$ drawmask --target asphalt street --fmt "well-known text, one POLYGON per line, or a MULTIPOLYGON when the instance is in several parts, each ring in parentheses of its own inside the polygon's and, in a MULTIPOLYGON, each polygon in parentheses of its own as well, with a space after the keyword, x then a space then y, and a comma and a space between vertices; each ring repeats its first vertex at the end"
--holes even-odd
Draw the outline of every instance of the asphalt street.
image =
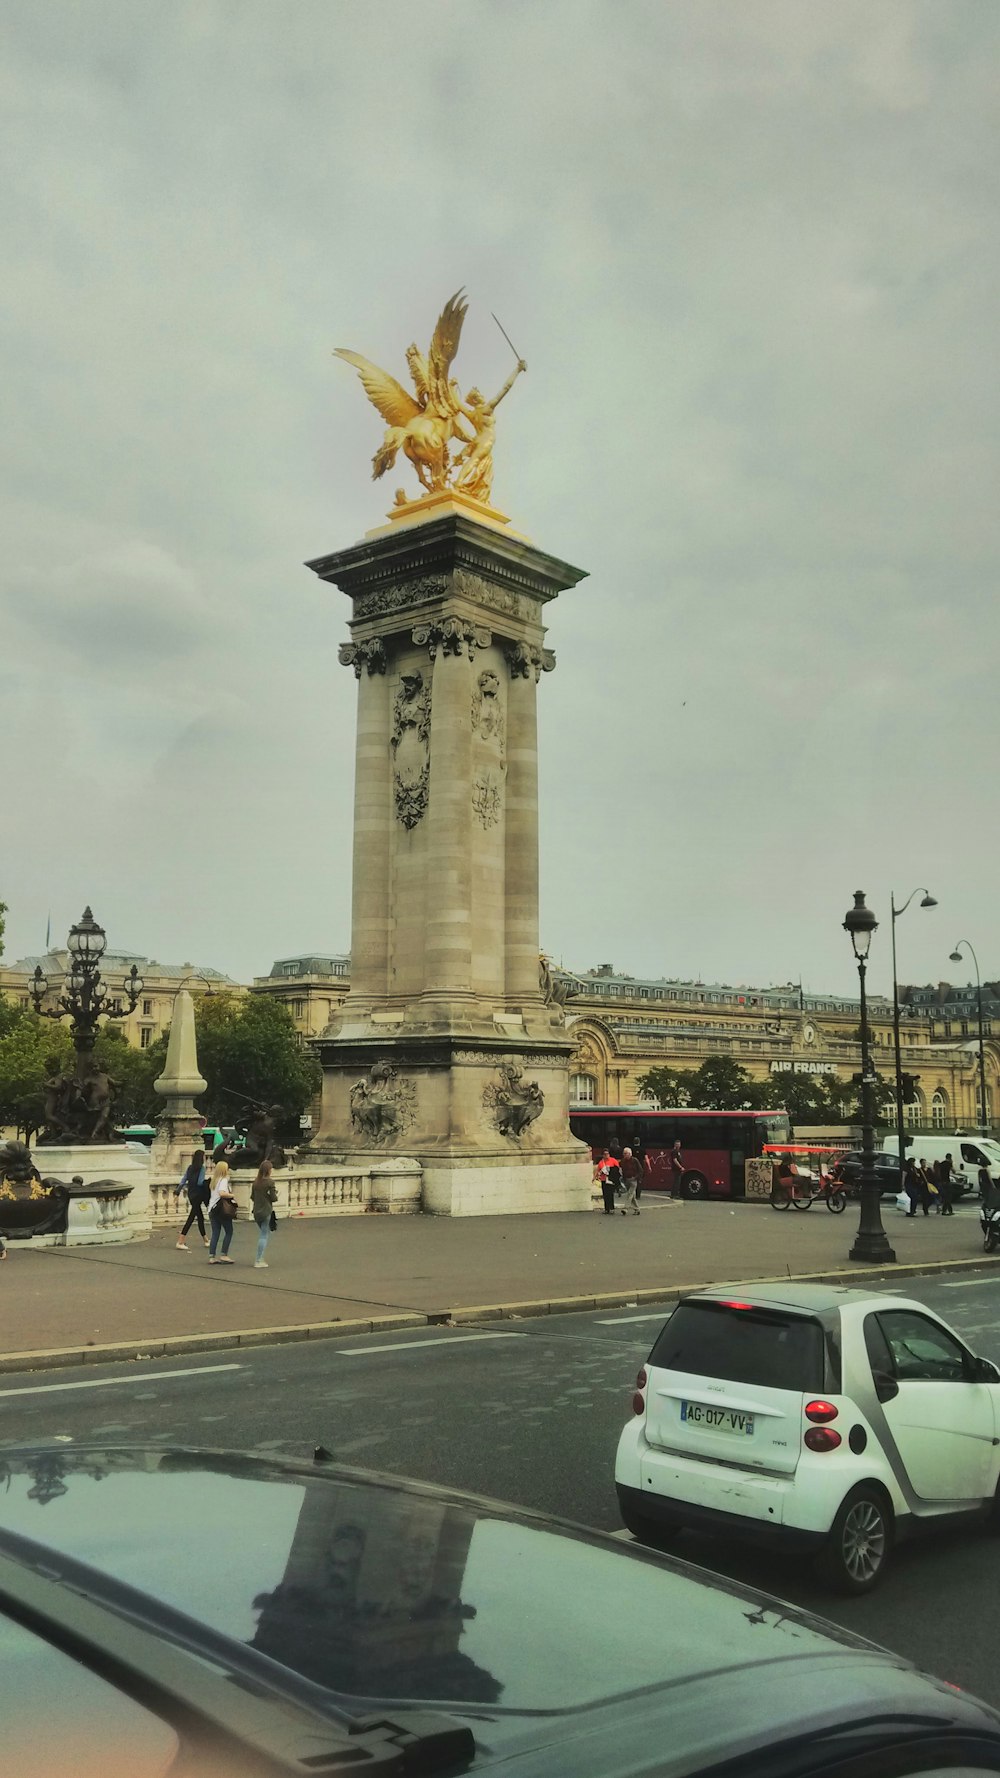
MULTIPOLYGON (((664 1312, 643 1306, 470 1327, 431 1329, 254 1348, 240 1353, 92 1368, 84 1379, 65 1371, 6 1374, 0 1389, 0 1450, 25 1442, 61 1449, 73 1443, 192 1445, 307 1455, 320 1443, 346 1464, 409 1475, 544 1510, 611 1532, 620 1531, 613 1485, 614 1453, 635 1378, 664 1312)), ((883 1586, 869 1598, 847 1602, 822 1592, 802 1563, 687 1534, 676 1551, 686 1559, 753 1583, 830 1616, 1000 1706, 1000 1672, 994 1658, 1000 1579, 1000 1540, 969 1530, 899 1549, 883 1586)), ((976 1351, 1000 1363, 1000 1291, 994 1275, 925 1280, 906 1288, 951 1322, 976 1351)))

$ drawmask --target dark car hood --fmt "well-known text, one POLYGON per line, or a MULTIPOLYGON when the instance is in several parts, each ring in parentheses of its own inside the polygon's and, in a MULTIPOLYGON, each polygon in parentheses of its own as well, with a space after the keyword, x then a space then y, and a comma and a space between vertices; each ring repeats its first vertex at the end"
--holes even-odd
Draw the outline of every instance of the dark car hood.
MULTIPOLYGON (((847 1712, 871 1721, 891 1711, 955 1717, 955 1697, 896 1658, 830 1624, 701 1570, 548 1519, 436 1488, 340 1468, 200 1452, 74 1449, 5 1453, 6 1489, 0 1496, 0 1532, 30 1539, 182 1612, 353 1704, 436 1705, 474 1718, 480 1750, 504 1748, 526 1771, 553 1746, 558 1715, 560 1740, 589 1736, 593 1755, 609 1731, 620 1757, 628 1740, 649 1755, 649 1715, 666 1711, 678 1765, 656 1735, 657 1769, 687 1770, 686 1758, 718 1751, 742 1733, 759 1744, 795 1725, 805 1734, 847 1712)), ((577 1743, 575 1770, 591 1769, 577 1743)))

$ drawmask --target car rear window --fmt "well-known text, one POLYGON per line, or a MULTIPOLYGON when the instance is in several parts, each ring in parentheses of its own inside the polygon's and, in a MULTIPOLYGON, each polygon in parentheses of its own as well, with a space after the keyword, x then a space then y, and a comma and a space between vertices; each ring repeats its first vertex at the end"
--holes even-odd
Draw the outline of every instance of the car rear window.
POLYGON ((681 1303, 663 1328, 652 1349, 649 1362, 652 1366, 734 1382, 803 1392, 821 1390, 824 1386, 824 1339, 821 1324, 809 1318, 771 1310, 733 1308, 721 1303, 681 1303))

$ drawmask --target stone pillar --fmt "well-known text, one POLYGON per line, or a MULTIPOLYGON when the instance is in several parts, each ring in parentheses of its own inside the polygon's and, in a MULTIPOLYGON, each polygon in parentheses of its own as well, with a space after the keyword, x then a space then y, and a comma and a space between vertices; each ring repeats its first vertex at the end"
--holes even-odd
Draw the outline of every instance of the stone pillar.
POLYGON ((351 966, 351 995, 359 1005, 385 997, 388 983, 389 903, 389 851, 392 795, 389 744, 389 687, 384 646, 376 642, 357 648, 350 643, 341 650, 343 664, 353 664, 358 681, 358 703, 355 781, 351 966))
POLYGON ((539 982, 536 695, 539 675, 555 662, 544 644, 543 608, 582 574, 463 505, 439 502, 425 514, 414 507, 352 548, 308 564, 352 599, 351 640, 340 653, 360 678, 356 786, 352 981, 346 1001, 316 1045, 324 1070, 322 1122, 311 1151, 317 1156, 360 1164, 413 1156, 422 1168, 424 1208, 444 1214, 589 1208, 591 1170, 586 1148, 570 1136, 568 1120, 568 1038, 561 1009, 545 1005, 539 982))
POLYGON ((163 1110, 152 1148, 152 1169, 155 1176, 173 1178, 190 1157, 191 1150, 197 1145, 205 1120, 196 1109, 193 1099, 205 1092, 207 1084, 198 1069, 194 1004, 189 990, 182 988, 175 994, 164 1070, 154 1083, 154 1090, 163 1100, 163 1110))
POLYGON ((468 651, 463 647, 457 653, 438 648, 433 665, 430 744, 429 801, 427 817, 427 897, 424 1001, 442 1000, 442 1004, 453 1005, 453 997, 472 994, 472 823, 471 778, 472 739, 471 716, 472 684, 468 651))
POLYGON ((506 931, 505 935, 506 993, 512 1003, 540 1001, 538 900, 539 896, 538 840, 538 795, 536 681, 530 658, 522 658, 512 646, 507 651, 511 675, 507 703, 508 758, 506 804, 506 931))

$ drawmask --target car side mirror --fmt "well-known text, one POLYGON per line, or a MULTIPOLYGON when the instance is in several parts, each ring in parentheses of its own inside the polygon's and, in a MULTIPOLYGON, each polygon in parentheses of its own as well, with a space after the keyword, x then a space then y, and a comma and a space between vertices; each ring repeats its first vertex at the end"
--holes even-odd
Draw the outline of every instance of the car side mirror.
POLYGON ((1000 1381, 1000 1370, 997 1365, 985 1358, 978 1357, 973 1360, 972 1375, 973 1380, 980 1382, 994 1383, 1000 1381))
POLYGON ((882 1403, 888 1402, 898 1395, 899 1387, 895 1379, 886 1373, 874 1372, 873 1377, 877 1398, 882 1403))

